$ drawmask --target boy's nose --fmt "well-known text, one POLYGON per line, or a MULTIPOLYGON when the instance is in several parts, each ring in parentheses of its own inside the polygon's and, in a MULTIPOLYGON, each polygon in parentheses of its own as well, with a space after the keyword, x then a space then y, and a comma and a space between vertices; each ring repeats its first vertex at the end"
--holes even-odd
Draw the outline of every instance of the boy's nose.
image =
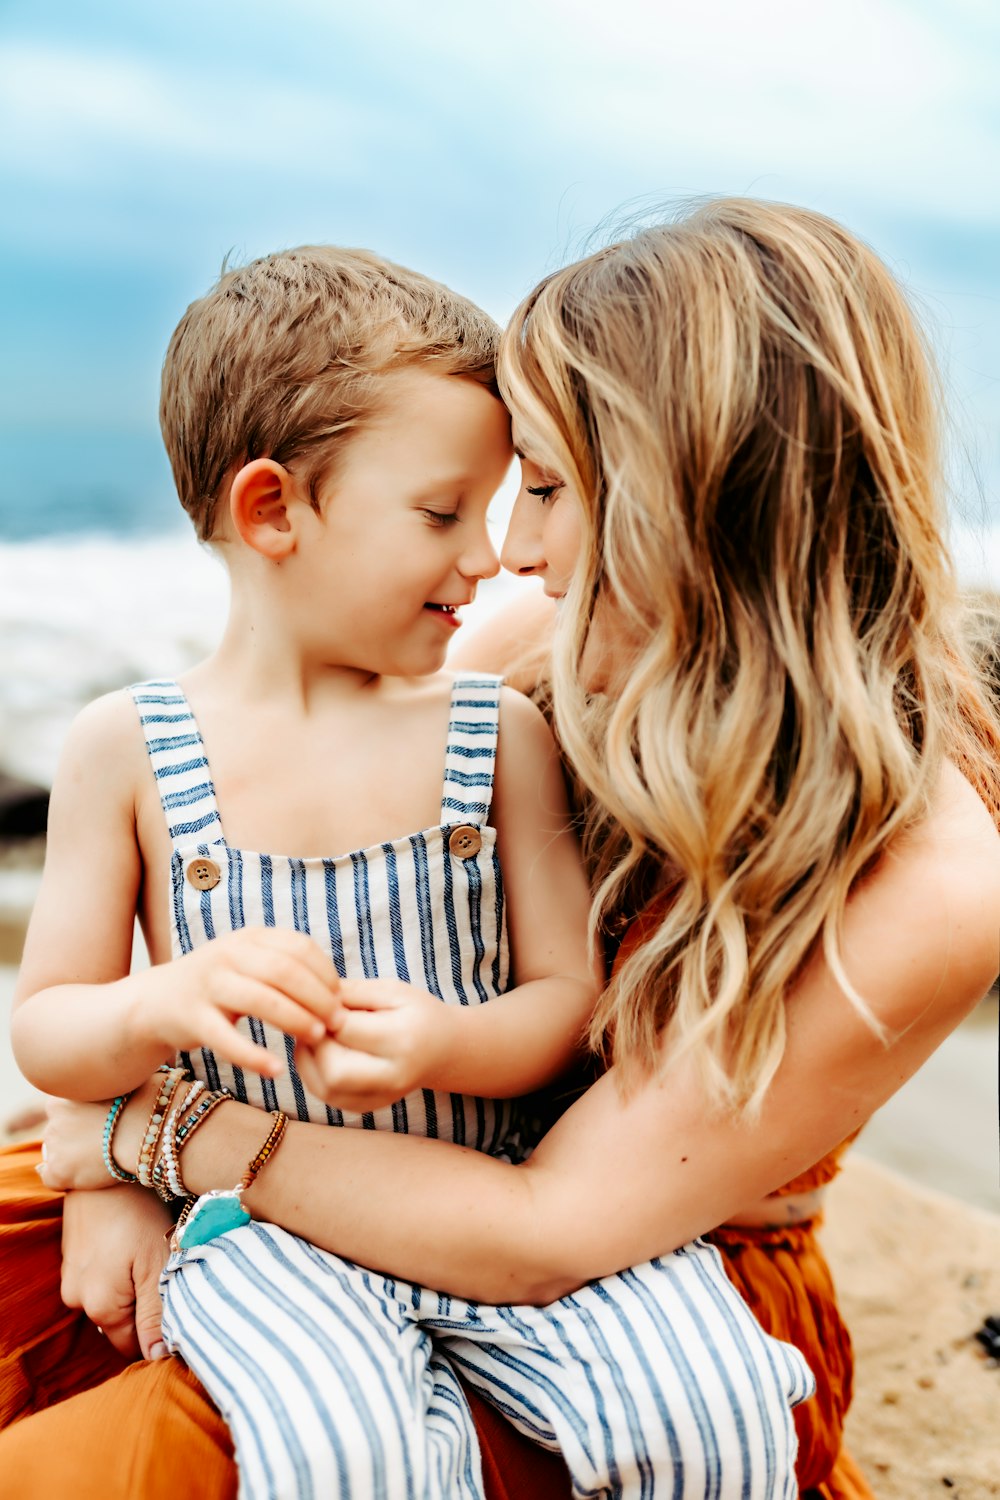
POLYGON ((499 573, 501 564, 488 533, 484 531, 474 547, 470 547, 461 561, 460 569, 464 576, 472 578, 485 579, 494 577, 499 573))

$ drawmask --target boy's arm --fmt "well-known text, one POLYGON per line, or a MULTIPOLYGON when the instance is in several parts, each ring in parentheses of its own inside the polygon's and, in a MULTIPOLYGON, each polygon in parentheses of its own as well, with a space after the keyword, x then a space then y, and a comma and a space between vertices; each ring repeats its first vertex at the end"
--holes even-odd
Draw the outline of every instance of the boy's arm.
POLYGON ((331 1017, 333 967, 303 934, 247 931, 210 944, 175 962, 129 975, 135 915, 144 872, 136 831, 137 795, 148 768, 134 710, 125 693, 98 700, 80 715, 70 732, 51 794, 45 870, 29 928, 14 1003, 11 1033, 15 1057, 26 1078, 47 1093, 73 1099, 104 1099, 135 1087, 166 1058, 195 1046, 211 1046, 237 1064, 273 1074, 281 1064, 234 1029, 236 1016, 256 1013, 298 1036, 315 1036, 321 1028, 316 1016, 331 1017))
POLYGON ((68 735, 51 793, 44 875, 28 929, 14 1002, 12 1040, 17 1063, 29 1081, 50 1094, 101 1099, 136 1081, 164 1060, 164 1050, 129 1038, 129 999, 115 983, 129 972, 135 916, 142 875, 135 829, 136 751, 127 730, 126 713, 132 706, 120 693, 91 704, 76 720, 68 735))
POLYGON ((566 791, 558 749, 542 714, 521 694, 505 689, 495 775, 494 814, 504 875, 508 928, 516 988, 482 1006, 447 1006, 425 992, 396 981, 343 981, 338 994, 344 1007, 334 1035, 302 1060, 311 1085, 342 1108, 371 1109, 419 1086, 498 1099, 534 1091, 564 1073, 583 1048, 585 1029, 599 990, 599 980, 587 956, 589 893, 577 842, 570 828, 566 791))

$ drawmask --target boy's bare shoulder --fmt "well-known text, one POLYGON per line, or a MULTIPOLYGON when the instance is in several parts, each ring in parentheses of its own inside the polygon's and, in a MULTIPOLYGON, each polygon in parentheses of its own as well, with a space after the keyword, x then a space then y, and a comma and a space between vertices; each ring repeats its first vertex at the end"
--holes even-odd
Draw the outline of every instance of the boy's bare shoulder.
POLYGON ((120 796, 132 800, 139 772, 144 766, 145 754, 141 730, 135 707, 127 691, 117 690, 92 701, 74 719, 66 736, 53 794, 68 793, 75 787, 114 786, 120 796))
POLYGON ((526 740, 537 749, 555 749, 555 741, 548 721, 533 701, 518 689, 504 684, 500 692, 500 710, 501 738, 514 734, 517 738, 526 740))
POLYGON ((119 689, 108 693, 90 702, 78 713, 69 730, 66 743, 82 751, 116 748, 120 750, 129 745, 137 747, 139 739, 139 721, 135 706, 127 690, 119 689))
POLYGON ((519 805, 535 807, 540 801, 548 805, 555 799, 561 804, 564 790, 562 761, 556 741, 544 716, 533 702, 514 688, 501 688, 499 730, 496 765, 496 790, 499 802, 509 808, 515 800, 519 805))

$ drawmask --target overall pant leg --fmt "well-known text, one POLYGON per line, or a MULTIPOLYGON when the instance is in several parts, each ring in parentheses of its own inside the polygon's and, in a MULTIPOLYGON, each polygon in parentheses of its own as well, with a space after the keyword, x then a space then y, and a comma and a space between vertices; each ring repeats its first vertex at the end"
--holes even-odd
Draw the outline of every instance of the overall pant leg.
POLYGON ((794 1500, 796 1439, 791 1407, 812 1395, 813 1378, 798 1350, 765 1335, 725 1276, 716 1250, 697 1242, 666 1256, 592 1283, 546 1307, 483 1307, 423 1292, 420 1318, 444 1344, 462 1377, 537 1443, 562 1451, 577 1496, 653 1497, 657 1500, 794 1500))
POLYGON ((226 1419, 235 1446, 243 1500, 483 1500, 478 1444, 467 1402, 445 1356, 414 1317, 415 1290, 326 1253, 272 1225, 254 1221, 172 1258, 163 1275, 165 1340, 195 1371, 226 1419))

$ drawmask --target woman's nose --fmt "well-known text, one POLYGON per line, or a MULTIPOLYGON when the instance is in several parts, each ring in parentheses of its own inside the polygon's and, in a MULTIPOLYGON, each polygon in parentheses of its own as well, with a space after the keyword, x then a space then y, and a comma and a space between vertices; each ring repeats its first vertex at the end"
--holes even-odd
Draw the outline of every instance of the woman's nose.
POLYGON ((522 491, 515 503, 500 554, 501 565, 509 572, 522 576, 530 576, 544 566, 544 555, 542 549, 540 528, 534 523, 533 512, 535 508, 525 504, 522 491))

